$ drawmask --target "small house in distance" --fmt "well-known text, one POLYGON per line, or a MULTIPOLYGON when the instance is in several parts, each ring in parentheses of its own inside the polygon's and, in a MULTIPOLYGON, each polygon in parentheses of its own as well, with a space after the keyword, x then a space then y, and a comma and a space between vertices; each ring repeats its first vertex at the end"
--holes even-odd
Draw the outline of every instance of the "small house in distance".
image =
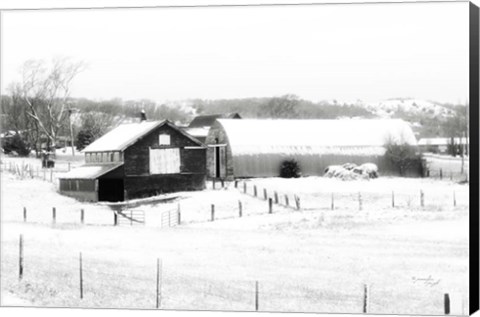
POLYGON ((86 201, 120 201, 157 195, 163 193, 204 189, 206 173, 206 147, 199 141, 186 133, 169 121, 142 121, 138 123, 123 124, 109 132, 91 144, 83 150, 86 164, 70 171, 60 178, 60 193, 86 201))
POLYGON ((200 141, 205 142, 207 136, 210 129, 213 125, 217 119, 241 119, 241 116, 237 113, 225 113, 223 114, 201 115, 196 117, 191 121, 189 125, 185 130, 188 133, 193 136, 200 141))
POLYGON ((457 137, 453 138, 443 138, 440 137, 436 138, 422 138, 418 141, 418 145, 420 149, 424 152, 429 152, 441 154, 453 154, 449 153, 449 147, 455 146, 460 150, 464 148, 468 150, 468 145, 469 143, 468 138, 461 138, 457 137))
POLYGON ((384 156, 387 143, 417 145, 415 135, 410 127, 405 121, 394 119, 295 120, 273 119, 244 119, 240 120, 218 119, 209 131, 206 142, 209 149, 207 153, 207 173, 209 177, 216 178, 278 177, 280 173, 280 167, 283 161, 293 159, 299 163, 301 171, 304 176, 321 176, 329 165, 342 165, 346 163, 362 164, 369 162, 377 164, 381 174, 394 174, 398 171, 384 156))

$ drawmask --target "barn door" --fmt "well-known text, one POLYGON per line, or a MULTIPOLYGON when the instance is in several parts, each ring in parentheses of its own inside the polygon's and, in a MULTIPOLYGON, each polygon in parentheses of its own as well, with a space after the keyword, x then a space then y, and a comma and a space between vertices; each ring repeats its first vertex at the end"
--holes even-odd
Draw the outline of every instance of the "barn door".
POLYGON ((226 146, 224 145, 214 146, 214 177, 217 178, 225 178, 226 176, 226 146))

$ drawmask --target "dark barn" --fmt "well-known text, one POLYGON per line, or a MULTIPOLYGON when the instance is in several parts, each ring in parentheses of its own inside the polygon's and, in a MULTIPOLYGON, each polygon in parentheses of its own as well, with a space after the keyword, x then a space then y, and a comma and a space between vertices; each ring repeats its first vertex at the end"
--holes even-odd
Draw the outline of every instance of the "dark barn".
POLYGON ((109 132, 84 149, 85 159, 86 164, 67 173, 60 178, 60 193, 86 201, 121 201, 152 196, 164 193, 182 191, 201 190, 205 188, 206 166, 206 147, 199 141, 186 133, 169 121, 159 121, 151 122, 143 121, 139 123, 123 124, 109 132))

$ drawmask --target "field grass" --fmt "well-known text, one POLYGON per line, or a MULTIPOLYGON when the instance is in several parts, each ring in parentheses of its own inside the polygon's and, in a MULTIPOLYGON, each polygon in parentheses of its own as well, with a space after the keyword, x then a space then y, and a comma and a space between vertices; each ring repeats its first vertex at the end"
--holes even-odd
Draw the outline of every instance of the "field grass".
POLYGON ((137 308, 155 308, 156 260, 162 259, 161 308, 169 309, 255 310, 255 281, 259 281, 259 309, 263 311, 287 311, 362 313, 364 283, 370 287, 369 312, 387 314, 443 314, 443 293, 452 295, 452 313, 466 313, 468 301, 468 186, 444 180, 381 178, 377 180, 346 182, 321 178, 285 180, 275 178, 247 180, 247 195, 242 193, 243 183, 236 190, 231 182, 226 189, 184 193, 175 201, 148 204, 135 208, 145 210, 146 226, 114 227, 111 207, 101 204, 84 204, 58 194, 53 184, 34 179, 22 179, 7 173, 2 173, 2 240, 1 285, 2 305, 137 308), (275 205, 273 214, 267 214, 268 204, 263 199, 263 188, 267 188, 269 197, 275 191, 301 197, 302 210, 275 205), (161 212, 177 209, 179 203, 182 211, 182 226, 161 229, 161 212), (20 233, 24 238, 24 278, 18 281, 18 242, 20 233), (83 255, 84 281, 84 299, 79 298, 79 252, 83 255), (86 225, 79 225, 79 211, 83 207, 86 211, 86 225), (211 203, 216 205, 216 221, 209 221, 211 203), (57 209, 57 224, 51 224, 51 209, 55 205, 57 209), (418 200, 420 188, 425 192, 425 206, 421 207, 418 200), (330 208, 331 192, 337 193, 335 211, 330 208), (243 201, 244 217, 238 218, 238 200, 243 201), (22 208, 25 204, 28 210, 28 223, 23 223, 22 208), (390 207, 392 189, 398 202, 395 208, 390 207), (358 192, 362 192, 363 210, 358 210, 358 192), (252 196, 253 184, 258 186, 259 199, 252 196), (458 202, 454 208, 451 197, 454 190, 458 202), (408 206, 407 199, 413 197, 408 206))

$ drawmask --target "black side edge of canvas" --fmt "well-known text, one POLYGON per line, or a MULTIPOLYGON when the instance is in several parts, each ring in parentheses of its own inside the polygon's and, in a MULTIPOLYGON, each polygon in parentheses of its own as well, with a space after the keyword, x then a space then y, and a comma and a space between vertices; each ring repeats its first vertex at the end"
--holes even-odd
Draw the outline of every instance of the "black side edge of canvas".
POLYGON ((479 309, 479 8, 470 2, 469 13, 469 19, 470 50, 469 54, 470 76, 469 86, 470 136, 470 234, 470 254, 469 258, 470 294, 469 299, 471 315, 479 309))

